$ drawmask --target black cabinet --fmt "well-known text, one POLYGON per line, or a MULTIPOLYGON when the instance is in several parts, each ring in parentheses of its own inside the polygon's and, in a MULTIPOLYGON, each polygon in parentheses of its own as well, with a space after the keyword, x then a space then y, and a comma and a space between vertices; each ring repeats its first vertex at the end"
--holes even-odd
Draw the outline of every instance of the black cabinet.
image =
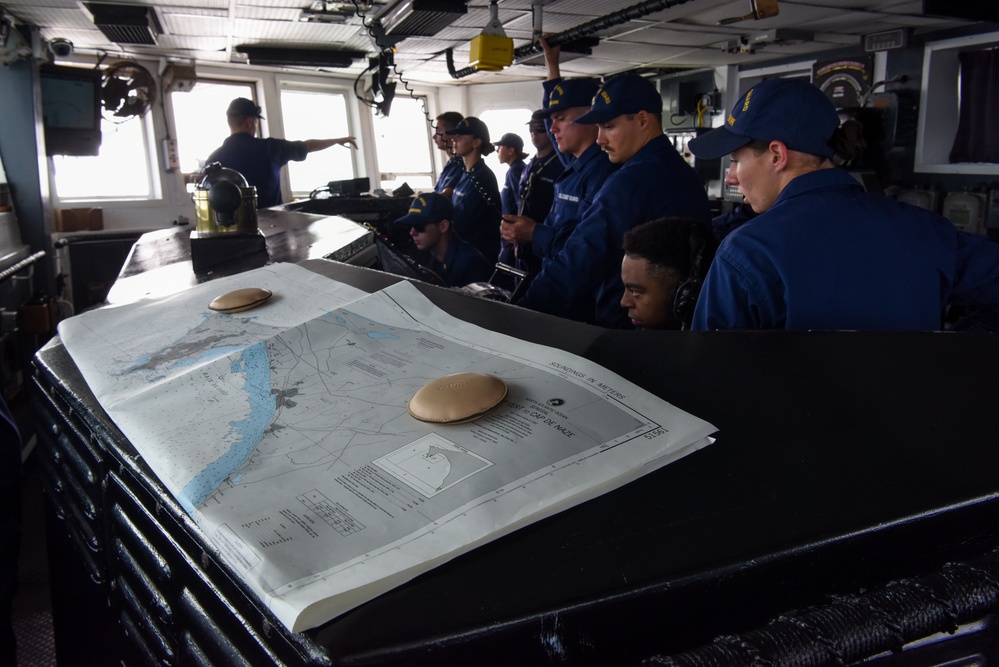
POLYGON ((134 244, 144 232, 95 232, 63 235, 55 244, 60 260, 60 271, 67 283, 75 312, 81 312, 96 305, 103 303, 120 272, 134 244))

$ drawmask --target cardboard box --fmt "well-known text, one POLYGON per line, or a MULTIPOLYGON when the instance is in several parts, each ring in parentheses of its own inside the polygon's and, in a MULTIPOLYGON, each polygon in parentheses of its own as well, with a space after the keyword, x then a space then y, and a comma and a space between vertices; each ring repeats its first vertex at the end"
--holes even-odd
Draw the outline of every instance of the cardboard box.
POLYGON ((61 232, 94 231, 103 229, 103 213, 101 207, 93 208, 68 208, 55 210, 55 230, 61 232))
POLYGON ((59 309, 55 299, 49 299, 41 303, 31 303, 20 306, 17 312, 17 327, 24 332, 41 334, 52 333, 59 321, 59 309))

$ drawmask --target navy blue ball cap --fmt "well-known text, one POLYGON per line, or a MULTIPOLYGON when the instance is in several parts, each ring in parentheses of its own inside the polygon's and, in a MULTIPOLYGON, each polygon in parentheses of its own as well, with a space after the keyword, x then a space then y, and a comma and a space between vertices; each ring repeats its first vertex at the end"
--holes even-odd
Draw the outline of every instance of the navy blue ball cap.
POLYGON ((226 113, 228 117, 234 117, 238 116, 249 117, 263 118, 261 114, 261 107, 249 99, 240 97, 233 100, 228 107, 226 113))
POLYGON ((444 132, 448 135, 471 135, 480 139, 486 144, 490 143, 488 127, 485 123, 476 117, 466 117, 455 127, 444 132))
POLYGON ((418 196, 414 198, 406 215, 396 220, 396 224, 413 226, 430 223, 438 223, 443 220, 452 220, 454 215, 453 205, 450 199, 438 193, 430 192, 418 196))
POLYGON ((662 97, 654 84, 638 74, 629 72, 610 77, 592 98, 591 110, 574 121, 581 124, 594 124, 608 122, 621 115, 638 113, 644 111, 654 114, 662 114, 662 97))
POLYGON ((819 88, 801 79, 767 79, 753 86, 736 104, 724 125, 691 140, 687 146, 697 158, 714 159, 730 154, 752 141, 780 141, 792 150, 819 156, 832 157, 836 151, 828 144, 839 124, 839 117, 833 104, 819 88))
POLYGON ((470 135, 480 139, 482 143, 481 150, 481 155, 489 155, 495 150, 490 141, 489 131, 487 125, 477 117, 465 117, 455 128, 444 131, 446 135, 470 135))
POLYGON ((599 81, 594 78, 574 78, 561 80, 550 92, 548 100, 548 105, 545 109, 539 110, 542 118, 547 117, 558 111, 576 107, 589 107, 595 94, 599 88, 599 81))
POLYGON ((513 148, 517 153, 522 154, 524 144, 523 140, 519 135, 512 133, 505 133, 498 141, 493 144, 498 147, 503 146, 513 148))

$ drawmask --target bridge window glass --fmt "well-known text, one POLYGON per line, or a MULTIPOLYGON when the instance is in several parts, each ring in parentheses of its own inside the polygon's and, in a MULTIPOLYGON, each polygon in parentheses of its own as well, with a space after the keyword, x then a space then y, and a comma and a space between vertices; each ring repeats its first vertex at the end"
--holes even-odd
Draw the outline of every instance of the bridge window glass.
POLYGON ((390 193, 405 183, 416 192, 433 190, 434 180, 432 158, 431 132, 424 111, 424 98, 394 97, 389 116, 376 115, 373 119, 378 167, 380 172, 381 188, 390 193))
MULTIPOLYGON (((327 139, 352 135, 348 118, 346 99, 342 93, 325 90, 298 90, 285 88, 281 90, 281 110, 283 118, 284 138, 290 140, 327 139)), ((355 151, 349 147, 334 146, 327 149, 311 153, 306 160, 288 162, 288 173, 292 194, 295 199, 306 197, 314 190, 332 181, 355 178, 355 151)))
MULTIPOLYGON (((518 108, 516 109, 501 109, 485 111, 478 116, 488 126, 491 142, 498 141, 505 133, 512 133, 520 136, 524 143, 524 152, 532 156, 534 152, 527 126, 532 113, 532 109, 518 108)), ((495 151, 483 159, 496 176, 499 189, 503 188, 508 167, 504 164, 500 164, 497 151, 495 151)))
POLYGON ((119 123, 102 120, 102 140, 98 156, 52 156, 53 177, 52 182, 54 199, 59 202, 72 200, 149 199, 157 197, 151 165, 155 151, 150 149, 152 132, 150 113, 142 117, 136 116, 119 123))
POLYGON ((221 145, 230 134, 225 113, 230 101, 239 97, 255 99, 253 84, 245 82, 230 82, 199 79, 196 84, 186 91, 174 91, 170 95, 176 130, 176 138, 180 168, 183 173, 197 175, 209 154, 221 145))

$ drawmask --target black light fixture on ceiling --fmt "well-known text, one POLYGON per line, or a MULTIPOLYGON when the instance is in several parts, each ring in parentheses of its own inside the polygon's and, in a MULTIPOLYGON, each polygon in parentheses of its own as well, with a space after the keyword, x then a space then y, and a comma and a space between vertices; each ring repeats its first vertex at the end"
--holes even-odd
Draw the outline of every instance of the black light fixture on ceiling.
POLYGON ((236 51, 246 56, 250 65, 271 66, 291 66, 344 68, 352 66, 354 60, 365 57, 364 52, 323 49, 295 49, 283 47, 276 47, 245 45, 236 46, 236 51))
POLYGON ((776 28, 753 33, 748 36, 749 44, 755 46, 769 45, 784 46, 795 45, 814 41, 814 32, 794 29, 776 28))
POLYGON ((152 7, 135 5, 124 5, 87 2, 83 4, 91 15, 95 26, 111 41, 121 44, 157 45, 157 36, 163 34, 163 30, 152 7))
POLYGON ((433 36, 452 23, 467 12, 466 0, 401 0, 377 18, 386 34, 402 37, 409 36, 433 36))

